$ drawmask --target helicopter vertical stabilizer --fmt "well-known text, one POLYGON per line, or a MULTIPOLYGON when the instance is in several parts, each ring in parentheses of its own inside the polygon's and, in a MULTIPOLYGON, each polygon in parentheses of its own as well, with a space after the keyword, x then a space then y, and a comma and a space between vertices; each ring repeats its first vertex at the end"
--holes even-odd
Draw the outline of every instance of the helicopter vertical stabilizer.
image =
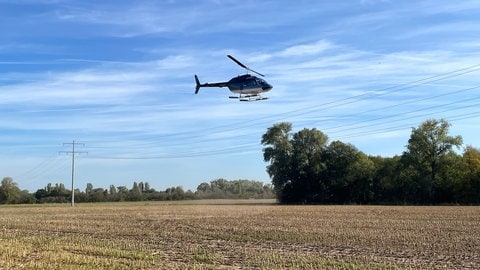
POLYGON ((197 94, 201 86, 200 82, 197 76, 198 75, 195 75, 196 87, 195 95, 196 94, 197 94))

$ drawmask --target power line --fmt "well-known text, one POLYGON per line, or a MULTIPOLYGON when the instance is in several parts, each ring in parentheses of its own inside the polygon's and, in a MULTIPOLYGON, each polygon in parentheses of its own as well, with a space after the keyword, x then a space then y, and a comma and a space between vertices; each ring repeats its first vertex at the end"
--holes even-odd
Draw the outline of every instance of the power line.
POLYGON ((50 156, 44 159, 36 165, 30 169, 23 172, 14 178, 21 179, 25 179, 25 184, 29 184, 33 182, 36 182, 41 179, 50 178, 55 178, 59 171, 63 171, 67 165, 63 159, 58 158, 58 152, 55 152, 50 156))
MULTIPOLYGON (((362 123, 373 122, 380 120, 383 120, 397 117, 419 112, 426 111, 433 109, 442 108, 447 106, 461 103, 478 99, 480 99, 480 95, 479 97, 471 98, 459 101, 429 107, 401 113, 385 116, 373 119, 370 119, 358 122, 354 124, 347 124, 335 127, 329 129, 337 129, 342 127, 344 128, 333 132, 336 133, 347 130, 352 130, 353 126, 355 126, 362 123)), ((364 125, 355 128, 373 127, 371 126, 381 125, 385 123, 391 123, 397 121, 402 121, 408 119, 422 117, 434 114, 469 108, 476 108, 480 106, 480 104, 472 104, 470 105, 462 106, 461 108, 455 107, 456 108, 447 109, 440 111, 428 113, 426 114, 407 117, 400 119, 394 120, 390 120, 386 122, 381 122, 376 124, 368 125, 364 125)))
MULTIPOLYGON (((428 77, 415 80, 401 84, 374 90, 361 94, 333 101, 327 102, 285 112, 258 117, 248 122, 244 121, 187 131, 164 134, 155 134, 155 141, 151 142, 141 142, 130 145, 133 147, 148 147, 154 144, 157 145, 159 139, 173 138, 178 139, 183 139, 198 138, 205 133, 212 135, 240 130, 261 125, 275 121, 279 121, 308 114, 315 112, 347 105, 364 100, 368 98, 379 97, 395 93, 404 90, 456 77, 470 73, 475 72, 480 70, 480 63, 459 69, 428 77)), ((92 144, 96 142, 88 142, 92 144)), ((143 137, 143 140, 148 139, 143 137)))
MULTIPOLYGON (((460 76, 466 74, 478 71, 480 70, 480 64, 478 64, 456 70, 412 81, 398 85, 392 86, 371 91, 361 94, 337 100, 280 113, 256 118, 250 121, 246 122, 245 121, 188 131, 165 134, 159 134, 155 135, 155 141, 132 144, 129 146, 136 147, 148 147, 152 145, 158 145, 158 139, 172 138, 186 140, 195 139, 195 142, 199 142, 212 141, 208 139, 199 140, 200 137, 204 136, 205 132, 210 136, 223 133, 232 132, 269 123, 273 121, 284 121, 292 118, 330 109, 352 104, 370 98, 379 97, 420 86, 460 76)), ((456 92, 471 90, 479 87, 467 88, 456 92)), ((171 142, 167 142, 169 146, 172 146, 171 142)), ((183 144, 181 141, 177 145, 183 144)), ((414 103, 419 101, 410 101, 414 103)), ((425 98, 424 100, 432 98, 425 98)), ((400 105, 394 105, 393 107, 400 105)), ((358 115, 359 113, 354 114, 358 115)))
MULTIPOLYGON (((412 126, 410 125, 401 125, 399 126, 386 128, 359 132, 343 136, 338 137, 341 138, 350 138, 368 135, 372 135, 379 134, 387 132, 394 131, 402 130, 406 128, 412 128, 412 126)), ((463 114, 457 115, 447 118, 451 121, 462 120, 474 118, 480 116, 480 111, 476 111, 478 112, 474 112, 463 114)))
MULTIPOLYGON (((393 105, 385 106, 384 107, 371 109, 342 116, 343 117, 354 117, 360 115, 383 110, 390 109, 401 106, 411 104, 417 103, 422 101, 431 100, 436 98, 443 97, 468 91, 478 89, 480 88, 480 86, 471 87, 462 89, 452 92, 447 93, 424 98, 411 100, 401 103, 397 103, 393 105)), ((351 123, 347 124, 339 125, 330 129, 336 129, 342 127, 347 127, 345 126, 351 127, 351 123)), ((388 117, 384 117, 372 120, 365 120, 357 123, 367 122, 390 117, 391 116, 386 116, 388 117)), ((446 105, 444 104, 428 108, 419 109, 418 111, 431 109, 437 107, 446 105)), ((450 103, 451 104, 459 103, 461 102, 473 100, 478 98, 473 98, 458 102, 450 103)), ((310 121, 309 123, 317 123, 322 121, 310 121)), ((412 112, 406 112, 407 114, 412 112)), ((404 114, 406 113, 401 113, 404 114)))
MULTIPOLYGON (((198 129, 189 131, 154 135, 155 140, 148 142, 135 142, 129 146, 133 152, 116 155, 108 154, 96 157, 90 156, 88 158, 122 159, 146 159, 192 157, 206 155, 217 155, 249 151, 259 147, 259 143, 250 143, 250 139, 243 144, 239 144, 234 142, 235 146, 230 146, 230 141, 239 140, 258 133, 249 132, 239 135, 236 131, 258 126, 275 121, 284 121, 296 117, 343 106, 371 98, 379 97, 396 93, 403 90, 409 89, 460 76, 480 70, 480 65, 473 65, 464 68, 393 86, 367 92, 362 94, 289 111, 256 118, 247 122, 239 122, 198 129), (181 149, 188 145, 189 149, 195 144, 208 143, 214 140, 219 142, 215 147, 186 151, 180 151, 176 153, 156 154, 152 146, 159 147, 164 146, 168 147, 177 146, 181 149), (228 132, 235 133, 215 140, 210 136, 228 132), (146 155, 144 151, 137 152, 142 148, 149 149, 152 155, 146 155), (159 140, 174 137, 177 141, 166 140, 165 143, 159 140)), ((367 128, 419 117, 432 114, 433 113, 407 117, 395 120, 388 120, 396 117, 400 117, 408 114, 431 110, 447 105, 441 105, 404 112, 347 124, 343 124, 331 127, 327 127, 321 130, 337 130, 332 133, 352 130, 352 126, 359 128, 367 128), (379 123, 357 126, 363 123, 373 123, 379 123)), ((377 111, 386 110, 404 105, 417 103, 423 101, 455 94, 479 88, 480 86, 476 86, 433 96, 416 99, 379 108, 375 108, 345 115, 339 117, 352 117, 377 111)), ((339 116, 331 116, 327 119, 319 120, 311 120, 305 123, 318 123, 338 119, 339 116)), ((93 141, 91 148, 110 150, 117 146, 100 146, 96 148, 93 141)), ((470 100, 463 100, 450 103, 448 105, 465 103, 470 100)), ((383 129, 387 131, 397 129, 398 125, 383 129)), ((355 133, 348 133, 342 137, 354 137, 355 133)), ((142 140, 149 139, 143 135, 142 140)), ((461 108, 467 108, 472 106, 464 106, 461 108)), ((451 109, 444 112, 458 109, 451 109)))

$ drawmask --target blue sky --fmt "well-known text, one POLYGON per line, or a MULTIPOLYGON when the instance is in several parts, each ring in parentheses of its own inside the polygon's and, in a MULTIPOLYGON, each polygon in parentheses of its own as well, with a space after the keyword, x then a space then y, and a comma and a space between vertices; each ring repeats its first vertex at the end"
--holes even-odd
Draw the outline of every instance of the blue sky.
POLYGON ((429 118, 444 118, 452 124, 450 134, 464 137, 464 144, 480 148, 480 4, 476 1, 235 1, 124 1, 0 0, 0 177, 9 176, 22 188, 33 192, 49 183, 63 183, 70 188, 70 156, 58 152, 70 151, 73 140, 80 143, 75 150, 89 152, 76 157, 76 188, 85 189, 87 182, 106 189, 110 185, 131 187, 133 181, 144 181, 160 191, 173 185, 195 190, 198 184, 219 178, 256 180, 269 183, 260 143, 262 134, 276 122, 291 121, 295 131, 304 128, 317 128, 334 140, 350 143, 369 155, 392 156, 404 152, 412 128, 429 118), (266 94, 270 100, 247 103, 229 99, 230 92, 224 88, 201 89, 198 95, 193 94, 195 85, 193 75, 197 74, 202 82, 224 81, 245 72, 227 57, 230 53, 249 67, 266 75, 265 79, 275 87, 266 94))

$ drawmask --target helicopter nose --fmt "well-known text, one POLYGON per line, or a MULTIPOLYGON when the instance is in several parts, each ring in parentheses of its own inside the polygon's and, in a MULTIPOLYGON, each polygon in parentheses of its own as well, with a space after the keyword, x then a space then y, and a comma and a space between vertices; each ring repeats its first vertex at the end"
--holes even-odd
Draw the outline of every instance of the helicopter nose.
POLYGON ((263 86, 262 85, 262 89, 265 91, 268 91, 272 89, 273 87, 273 86, 267 83, 263 86))

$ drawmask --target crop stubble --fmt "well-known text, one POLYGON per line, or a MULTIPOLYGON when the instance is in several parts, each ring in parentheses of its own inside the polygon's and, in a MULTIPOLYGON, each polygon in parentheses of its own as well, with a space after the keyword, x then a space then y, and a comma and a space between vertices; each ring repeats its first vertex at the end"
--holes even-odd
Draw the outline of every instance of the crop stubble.
POLYGON ((254 268, 273 269, 341 269, 464 268, 480 269, 480 207, 436 206, 286 206, 272 204, 242 203, 227 201, 198 201, 190 203, 128 203, 106 204, 78 204, 73 208, 64 205, 0 206, 0 269, 43 269, 47 268, 78 269, 106 268, 117 269, 141 268, 146 269, 250 269, 254 268))

